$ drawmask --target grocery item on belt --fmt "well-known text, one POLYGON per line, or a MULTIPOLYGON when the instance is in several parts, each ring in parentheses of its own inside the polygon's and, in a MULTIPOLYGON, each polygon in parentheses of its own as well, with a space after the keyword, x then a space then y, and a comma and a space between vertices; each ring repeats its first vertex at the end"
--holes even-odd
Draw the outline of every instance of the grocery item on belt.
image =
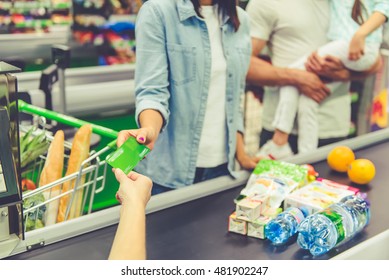
POLYGON ((249 197, 258 196, 267 197, 267 207, 275 209, 279 208, 287 195, 307 182, 308 174, 307 168, 299 165, 275 160, 264 159, 259 162, 249 178, 249 179, 245 187, 240 194, 244 197, 249 197))

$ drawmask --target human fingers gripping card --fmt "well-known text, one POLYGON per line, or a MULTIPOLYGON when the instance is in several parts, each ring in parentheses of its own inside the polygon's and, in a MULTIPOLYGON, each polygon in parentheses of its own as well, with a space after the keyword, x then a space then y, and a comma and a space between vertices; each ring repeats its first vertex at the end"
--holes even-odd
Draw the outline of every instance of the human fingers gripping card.
POLYGON ((134 167, 150 152, 150 149, 144 145, 138 143, 134 137, 130 137, 116 150, 108 155, 106 158, 107 163, 113 167, 121 169, 126 175, 135 168, 134 167))

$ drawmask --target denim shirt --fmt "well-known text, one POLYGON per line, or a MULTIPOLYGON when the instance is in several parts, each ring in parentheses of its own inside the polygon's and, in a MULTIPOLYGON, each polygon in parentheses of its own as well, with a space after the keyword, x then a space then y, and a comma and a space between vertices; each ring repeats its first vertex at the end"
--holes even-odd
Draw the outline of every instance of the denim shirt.
MULTIPOLYGON (((135 116, 139 126, 139 114, 146 109, 154 109, 160 112, 163 117, 164 122, 162 130, 151 153, 136 167, 137 171, 150 177, 154 182, 166 187, 177 188, 192 184, 195 174, 199 143, 205 114, 211 73, 211 53, 209 36, 205 21, 196 15, 192 2, 188 0, 150 0, 144 3, 138 15, 136 24, 137 58, 135 75, 136 111, 135 116)), ((251 50, 251 42, 249 34, 249 23, 247 15, 242 9, 238 8, 238 14, 241 24, 236 33, 228 17, 224 16, 221 21, 222 43, 227 64, 226 107, 226 112, 228 136, 227 142, 228 168, 232 175, 236 176, 235 169, 236 135, 237 131, 243 131, 242 99, 244 94, 245 78, 249 65, 251 50)))

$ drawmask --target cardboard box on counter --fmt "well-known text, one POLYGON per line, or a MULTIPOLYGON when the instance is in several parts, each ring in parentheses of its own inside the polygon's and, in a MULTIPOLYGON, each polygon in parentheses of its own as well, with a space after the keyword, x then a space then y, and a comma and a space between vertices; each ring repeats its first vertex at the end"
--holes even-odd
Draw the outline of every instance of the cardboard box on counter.
POLYGON ((236 212, 234 212, 229 216, 228 227, 228 231, 244 235, 248 234, 247 233, 247 221, 237 219, 236 212))

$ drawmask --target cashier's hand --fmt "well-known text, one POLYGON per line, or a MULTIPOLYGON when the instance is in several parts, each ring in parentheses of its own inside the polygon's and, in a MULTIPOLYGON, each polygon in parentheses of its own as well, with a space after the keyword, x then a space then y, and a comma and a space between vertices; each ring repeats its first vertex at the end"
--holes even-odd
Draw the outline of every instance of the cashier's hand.
POLYGON ((145 208, 151 196, 152 183, 151 179, 145 176, 140 174, 133 171, 126 175, 123 171, 118 168, 112 169, 114 173, 117 180, 120 184, 119 188, 116 194, 116 198, 123 206, 127 206, 131 207, 138 206, 145 208))
POLYGON ((138 143, 146 145, 146 146, 152 150, 157 139, 158 135, 152 128, 144 127, 143 127, 139 129, 125 130, 120 131, 117 138, 117 146, 119 147, 130 137, 135 137, 138 143))

